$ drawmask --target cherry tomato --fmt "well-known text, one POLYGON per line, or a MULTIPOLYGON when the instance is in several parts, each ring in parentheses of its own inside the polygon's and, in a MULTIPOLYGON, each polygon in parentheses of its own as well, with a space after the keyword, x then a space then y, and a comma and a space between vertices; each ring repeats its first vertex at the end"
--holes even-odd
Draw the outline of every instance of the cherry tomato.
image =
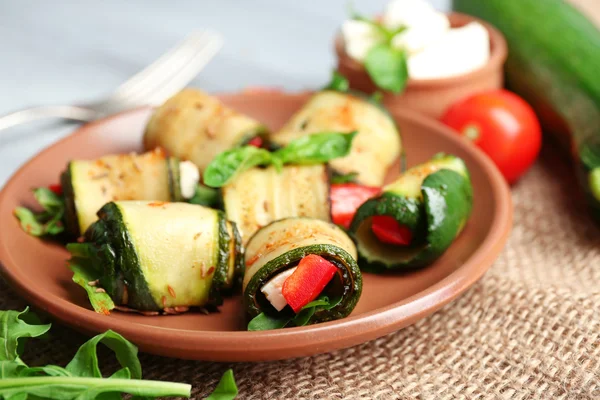
POLYGON ((366 200, 379 194, 382 190, 378 187, 372 187, 351 183, 344 184, 332 184, 330 193, 331 205, 332 219, 334 223, 342 226, 347 229, 350 225, 356 211, 366 200))
POLYGON ((410 244, 412 240, 412 232, 406 227, 398 223, 393 217, 385 215, 377 215, 372 217, 372 221, 371 230, 378 239, 380 241, 384 243, 400 246, 405 246, 410 244))
POLYGON ((539 121, 530 105, 514 93, 504 90, 497 90, 475 95, 450 107, 442 118, 442 122, 453 128, 483 150, 492 160, 509 183, 514 183, 526 172, 536 159, 540 151, 542 139, 542 133, 539 121))
POLYGON ((255 137, 250 140, 249 140, 247 144, 250 146, 261 148, 264 143, 263 139, 259 136, 255 136, 255 137))
POLYGON ((56 194, 58 195, 62 195, 63 192, 62 187, 60 184, 52 184, 47 188, 56 194))

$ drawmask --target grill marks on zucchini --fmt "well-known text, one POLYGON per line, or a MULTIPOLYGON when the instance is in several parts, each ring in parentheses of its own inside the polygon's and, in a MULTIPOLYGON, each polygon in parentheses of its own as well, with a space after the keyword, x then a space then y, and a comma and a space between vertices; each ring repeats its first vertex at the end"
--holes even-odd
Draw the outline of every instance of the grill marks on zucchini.
POLYGON ((380 186, 383 182, 388 169, 401 154, 401 139, 393 119, 381 108, 356 95, 328 90, 324 90, 314 95, 287 123, 282 129, 271 136, 273 143, 283 146, 304 135, 330 131, 335 132, 347 132, 358 131, 358 135, 354 138, 351 151, 348 155, 330 162, 331 167, 339 174, 357 173, 357 182, 370 186, 380 186))
MULTIPOLYGON (((338 227, 328 222, 307 218, 286 218, 272 223, 261 229, 249 240, 246 251, 246 272, 243 285, 243 302, 248 318, 252 319, 262 312, 278 317, 282 315, 275 310, 260 292, 261 287, 277 274, 295 266, 305 255, 316 254, 333 263, 339 269, 337 274, 322 293, 333 298, 341 296, 341 301, 330 309, 317 310, 308 320, 308 324, 343 318, 351 313, 359 299, 362 289, 362 277, 356 261, 356 249, 351 239, 338 227)), ((282 313, 293 313, 290 308, 285 308, 282 313)))
POLYGON ((235 226, 227 222, 222 212, 197 205, 178 203, 125 201, 108 203, 99 211, 100 220, 93 224, 85 234, 85 243, 69 245, 74 257, 81 261, 81 247, 86 245, 89 250, 85 265, 95 269, 100 276, 99 283, 117 305, 140 311, 176 310, 194 306, 216 306, 222 303, 221 290, 232 285, 238 278, 229 271, 239 265, 240 249, 235 226))
POLYGON ((185 89, 172 97, 156 110, 148 122, 144 136, 144 147, 149 150, 158 147, 164 148, 168 153, 179 158, 192 161, 202 172, 213 158, 224 151, 243 144, 256 136, 266 136, 267 131, 264 125, 223 105, 218 99, 203 92, 193 89, 185 89))
POLYGON ((350 227, 350 231, 356 242, 361 264, 364 269, 376 272, 417 268, 430 263, 443 254, 463 228, 470 215, 472 206, 472 189, 467 169, 462 160, 453 156, 438 155, 427 163, 412 168, 390 185, 386 186, 381 197, 369 200, 358 209, 350 227), (372 216, 385 215, 393 217, 399 224, 409 229, 413 235, 413 242, 408 246, 396 246, 380 242, 371 230, 372 216))
POLYGON ((322 164, 317 165, 297 166, 292 165, 284 166, 280 172, 275 167, 255 168, 243 172, 222 188, 223 202, 228 219, 236 223, 242 237, 245 243, 259 229, 273 221, 288 217, 310 217, 330 222, 329 179, 328 168, 322 164))
POLYGON ((73 236, 79 236, 97 219, 96 214, 101 207, 110 201, 131 200, 182 201, 180 188, 179 173, 179 160, 167 157, 163 151, 156 150, 142 154, 132 154, 110 155, 94 160, 75 160, 70 162, 61 177, 61 181, 66 202, 66 225, 73 236))

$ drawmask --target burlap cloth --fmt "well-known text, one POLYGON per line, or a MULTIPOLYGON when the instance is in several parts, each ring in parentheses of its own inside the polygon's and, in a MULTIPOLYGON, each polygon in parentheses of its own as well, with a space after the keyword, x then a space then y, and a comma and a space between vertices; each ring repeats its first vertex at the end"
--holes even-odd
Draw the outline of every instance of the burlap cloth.
MULTIPOLYGON (((507 246, 496 263, 483 279, 458 300, 413 326, 383 338, 349 349, 312 357, 279 362, 231 364, 184 361, 148 355, 141 355, 145 378, 179 381, 193 384, 193 398, 202 399, 215 385, 226 368, 233 368, 242 399, 511 399, 600 399, 600 231, 588 221, 569 164, 554 149, 546 147, 539 162, 513 190, 515 207, 514 228, 507 246)), ((32 365, 53 364, 64 365, 87 338, 55 324, 50 340, 30 342, 25 359, 32 365)), ((0 309, 21 309, 26 305, 5 283, 0 283, 0 309)), ((110 366, 115 362, 103 352, 100 357, 110 366)))

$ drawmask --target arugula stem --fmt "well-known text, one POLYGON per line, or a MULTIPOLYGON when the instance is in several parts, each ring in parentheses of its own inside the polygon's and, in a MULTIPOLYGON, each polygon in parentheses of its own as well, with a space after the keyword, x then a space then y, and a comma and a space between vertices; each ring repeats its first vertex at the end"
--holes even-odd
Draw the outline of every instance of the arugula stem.
POLYGON ((47 386, 50 388, 57 388, 61 385, 68 385, 70 389, 79 388, 83 390, 96 389, 100 389, 105 392, 123 392, 135 395, 146 396, 177 396, 190 397, 191 393, 191 385, 180 383, 166 382, 147 380, 113 379, 78 377, 64 377, 53 376, 49 377, 32 377, 0 379, 0 395, 6 390, 23 388, 28 389, 32 389, 36 387, 43 388, 47 386))

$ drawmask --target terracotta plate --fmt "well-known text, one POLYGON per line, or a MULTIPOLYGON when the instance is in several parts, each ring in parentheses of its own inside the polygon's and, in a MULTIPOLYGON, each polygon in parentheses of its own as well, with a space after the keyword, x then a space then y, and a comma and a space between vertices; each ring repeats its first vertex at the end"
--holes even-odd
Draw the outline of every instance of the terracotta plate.
MULTIPOLYGON (((71 282, 71 272, 64 266, 69 254, 63 248, 28 236, 20 228, 11 211, 18 205, 34 206, 30 189, 56 182, 67 161, 73 158, 93 158, 112 153, 139 151, 142 131, 150 113, 148 108, 119 115, 84 126, 75 133, 42 152, 22 167, 7 184, 0 195, 0 257, 3 275, 19 293, 36 307, 47 312, 60 321, 80 331, 94 334, 110 329, 116 330, 138 345, 143 351, 173 357, 221 361, 252 361, 282 359, 326 352, 371 340, 407 326, 432 313, 461 294, 480 278, 491 265, 506 241, 512 223, 512 208, 509 189, 493 166, 483 155, 440 124, 410 112, 397 112, 394 116, 402 131, 408 164, 414 165, 441 151, 463 157, 471 171, 475 197, 473 214, 465 230, 441 259, 427 268, 413 273, 381 276, 365 273, 362 297, 352 315, 345 319, 311 326, 263 332, 244 332, 239 296, 227 299, 220 313, 209 315, 194 313, 175 316, 147 317, 117 312, 107 316, 96 314, 91 310, 83 290, 71 282)), ((241 94, 221 96, 225 103, 266 123, 272 128, 278 128, 305 100, 306 96, 277 94, 241 94)), ((389 178, 397 174, 395 167, 389 178)))

